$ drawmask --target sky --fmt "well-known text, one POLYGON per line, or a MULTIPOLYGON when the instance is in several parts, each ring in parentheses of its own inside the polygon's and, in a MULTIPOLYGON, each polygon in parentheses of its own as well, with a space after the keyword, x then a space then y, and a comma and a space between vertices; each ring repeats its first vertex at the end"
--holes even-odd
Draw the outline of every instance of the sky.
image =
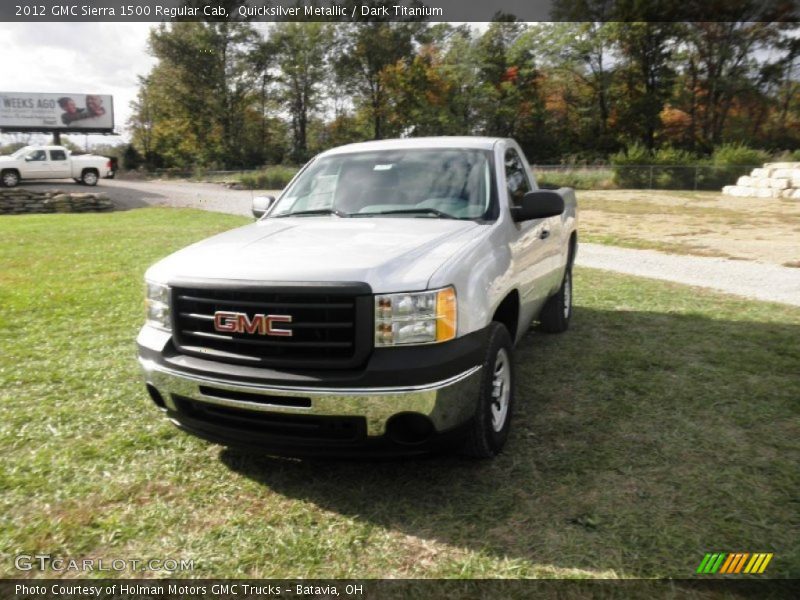
MULTIPOLYGON (((155 23, 0 23, 0 44, 3 56, 2 91, 13 92, 89 93, 108 94, 114 96, 115 128, 123 137, 91 135, 87 138, 90 144, 119 143, 128 138, 125 126, 131 114, 130 102, 135 99, 137 91, 137 76, 147 74, 156 61, 146 51, 148 32, 155 23)), ((87 135, 66 136, 80 146, 84 146, 87 135)), ((50 136, 36 136, 31 143, 47 142, 50 136)), ((16 137, 12 134, 1 136, 3 142, 15 141, 16 137)))
MULTIPOLYGON (((0 47, 2 51, 2 78, 0 82, 0 91, 11 92, 77 94, 111 94, 114 102, 115 131, 122 135, 114 136, 67 134, 63 136, 81 147, 129 142, 130 138, 126 125, 132 113, 130 104, 136 97, 138 86, 137 76, 146 76, 157 61, 147 53, 148 33, 157 23, 84 23, 0 22, 0 47)), ((34 144, 48 143, 51 139, 50 134, 0 134, 0 144, 20 141, 34 144)), ((473 22, 472 26, 482 29, 486 24, 473 22)), ((256 23, 257 28, 267 28, 266 23, 256 23)))

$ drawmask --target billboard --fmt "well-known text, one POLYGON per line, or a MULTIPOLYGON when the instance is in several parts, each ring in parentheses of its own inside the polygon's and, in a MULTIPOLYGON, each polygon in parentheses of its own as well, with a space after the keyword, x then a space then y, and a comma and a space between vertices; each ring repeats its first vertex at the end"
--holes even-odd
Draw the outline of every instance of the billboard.
POLYGON ((23 93, 13 92, 0 92, 0 130, 7 131, 67 132, 106 133, 113 132, 114 125, 113 112, 113 99, 112 95, 91 94, 23 93))

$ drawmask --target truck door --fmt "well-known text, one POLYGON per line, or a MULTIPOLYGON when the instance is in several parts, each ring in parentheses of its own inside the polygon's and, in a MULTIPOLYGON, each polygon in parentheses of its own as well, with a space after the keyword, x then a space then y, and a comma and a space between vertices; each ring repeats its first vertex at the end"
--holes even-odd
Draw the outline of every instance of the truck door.
POLYGON ((50 159, 50 167, 51 175, 48 177, 57 178, 66 178, 71 177, 71 173, 70 162, 65 150, 61 149, 49 149, 50 159))
MULTIPOLYGON (((546 218, 544 228, 545 236, 545 252, 543 258, 543 270, 547 273, 542 283, 553 292, 560 287, 562 276, 562 268, 565 264, 568 240, 564 240, 563 215, 546 218)), ((531 169, 523 155, 522 160, 531 180, 535 181, 531 169)))
MULTIPOLYGON (((525 322, 533 317, 550 293, 551 266, 547 260, 552 242, 549 219, 536 219, 513 224, 516 239, 510 245, 514 264, 513 271, 521 297, 521 319, 525 322)), ((507 148, 504 156, 506 188, 508 196, 509 206, 519 206, 525 193, 533 189, 526 166, 515 148, 507 148)))
POLYGON ((46 150, 42 149, 36 149, 28 153, 24 158, 24 160, 20 167, 22 178, 47 178, 50 170, 49 162, 46 150))

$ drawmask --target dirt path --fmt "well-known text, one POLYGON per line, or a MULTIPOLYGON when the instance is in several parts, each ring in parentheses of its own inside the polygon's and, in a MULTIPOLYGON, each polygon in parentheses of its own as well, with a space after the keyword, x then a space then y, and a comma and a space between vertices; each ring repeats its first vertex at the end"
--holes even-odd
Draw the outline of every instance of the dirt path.
POLYGON ((660 250, 672 253, 751 260, 787 266, 800 266, 800 201, 732 197, 712 192, 640 190, 610 190, 606 191, 577 191, 584 240, 614 245, 660 250))
POLYGON ((654 251, 624 248, 597 244, 581 243, 576 261, 577 265, 708 288, 745 297, 800 306, 800 269, 753 261, 741 261, 715 257, 685 256, 654 251))

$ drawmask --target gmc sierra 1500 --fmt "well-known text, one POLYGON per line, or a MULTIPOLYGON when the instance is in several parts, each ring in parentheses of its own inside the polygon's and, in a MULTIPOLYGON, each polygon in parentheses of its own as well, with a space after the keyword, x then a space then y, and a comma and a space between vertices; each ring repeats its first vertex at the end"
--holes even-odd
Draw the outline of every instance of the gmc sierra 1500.
POLYGON ((108 176, 112 168, 112 162, 109 158, 93 155, 74 155, 64 147, 58 146, 26 146, 7 156, 0 156, 0 182, 7 187, 17 186, 20 180, 73 178, 77 182, 92 186, 96 185, 99 179, 108 176))
POLYGON ((254 199, 256 222, 190 246, 160 261, 146 272, 146 322, 138 337, 139 358, 150 397, 174 424, 191 433, 222 444, 250 446, 284 454, 389 452, 418 453, 455 444, 474 457, 492 457, 502 449, 508 436, 514 402, 513 348, 535 319, 544 332, 566 331, 573 306, 571 270, 577 247, 577 206, 572 189, 539 190, 520 147, 510 138, 444 137, 358 143, 326 151, 307 163, 277 199, 263 197, 254 199))

